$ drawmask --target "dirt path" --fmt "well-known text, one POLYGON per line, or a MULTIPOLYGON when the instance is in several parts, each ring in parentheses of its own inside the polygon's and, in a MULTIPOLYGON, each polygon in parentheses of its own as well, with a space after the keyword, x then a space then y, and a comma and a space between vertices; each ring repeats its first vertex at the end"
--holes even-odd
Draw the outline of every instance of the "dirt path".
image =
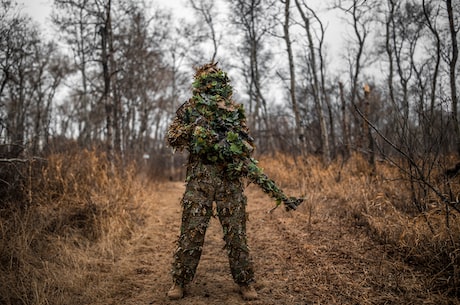
POLYGON ((140 235, 132 241, 126 255, 114 264, 114 273, 107 276, 107 296, 101 297, 100 304, 186 304, 190 305, 281 304, 291 305, 324 304, 429 304, 423 294, 424 276, 403 263, 388 258, 383 248, 370 241, 359 226, 350 223, 344 209, 336 208, 339 203, 328 201, 304 204, 295 213, 288 213, 280 208, 271 213, 267 213, 273 206, 273 202, 252 185, 247 191, 249 206, 248 238, 254 260, 257 280, 256 287, 260 296, 259 301, 243 302, 231 278, 218 219, 212 219, 208 231, 201 261, 194 281, 190 286, 184 300, 172 302, 165 297, 171 283, 169 271, 179 229, 181 211, 179 203, 184 187, 182 183, 168 183, 154 190, 157 199, 148 203, 151 210, 151 218, 147 219, 140 235))

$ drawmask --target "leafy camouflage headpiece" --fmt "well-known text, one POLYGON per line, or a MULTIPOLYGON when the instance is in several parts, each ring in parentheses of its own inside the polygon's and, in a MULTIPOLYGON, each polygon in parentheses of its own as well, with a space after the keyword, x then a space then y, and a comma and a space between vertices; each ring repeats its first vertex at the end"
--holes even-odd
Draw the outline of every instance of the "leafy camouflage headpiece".
POLYGON ((192 134, 192 139, 190 147, 191 152, 201 156, 210 162, 225 164, 229 167, 229 174, 241 175, 242 173, 235 173, 233 168, 241 168, 239 165, 242 159, 250 157, 250 154, 253 149, 252 142, 247 132, 244 110, 242 105, 236 104, 232 98, 232 87, 229 79, 226 73, 217 67, 217 63, 209 63, 197 68, 194 78, 193 87, 193 95, 185 115, 188 121, 195 124, 192 134))
POLYGON ((230 81, 226 73, 217 67, 217 63, 209 63, 197 68, 194 76, 193 89, 193 94, 201 94, 218 95, 223 98, 230 99, 233 92, 231 84, 230 86, 230 81))

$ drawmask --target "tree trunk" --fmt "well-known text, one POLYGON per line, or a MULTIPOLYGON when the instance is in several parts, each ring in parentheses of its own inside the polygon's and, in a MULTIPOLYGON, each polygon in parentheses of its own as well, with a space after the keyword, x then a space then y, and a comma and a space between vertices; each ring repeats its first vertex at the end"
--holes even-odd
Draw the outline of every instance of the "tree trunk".
POLYGON ((110 18, 111 0, 109 0, 105 7, 106 11, 106 17, 104 25, 98 30, 101 36, 101 62, 103 70, 103 74, 104 86, 102 95, 101 100, 104 104, 106 112, 106 145, 107 155, 110 162, 114 161, 113 160, 113 104, 110 95, 111 77, 109 69, 108 50, 108 35, 110 32, 108 27, 110 26, 110 18))
MULTIPOLYGON (((369 164, 371 168, 371 174, 375 174, 376 170, 375 159, 374 142, 373 140, 371 128, 367 122, 364 122, 364 133, 367 137, 367 151, 368 157, 367 159, 369 164)), ((369 86, 366 84, 364 87, 364 115, 367 120, 369 120, 370 116, 370 94, 371 92, 369 86)))
MULTIPOLYGON (((441 60, 441 39, 439 34, 432 22, 430 13, 427 9, 427 7, 424 0, 422 2, 424 15, 429 29, 433 35, 435 40, 436 47, 435 62, 435 66, 433 72, 432 80, 431 84, 430 103, 430 114, 429 118, 430 122, 433 118, 434 114, 435 103, 437 92, 436 93, 437 87, 437 82, 439 73, 439 69, 441 60)), ((431 125, 429 122, 428 124, 430 127, 431 125)))
POLYGON ((119 87, 117 79, 117 63, 115 59, 115 51, 113 43, 114 38, 113 35, 110 10, 111 10, 110 4, 111 6, 110 0, 109 1, 108 6, 106 26, 107 30, 107 39, 109 54, 107 54, 108 58, 108 62, 110 66, 110 73, 108 77, 110 78, 110 82, 113 99, 112 105, 113 109, 113 127, 114 135, 113 144, 114 152, 118 157, 122 157, 122 140, 121 119, 123 115, 122 110, 121 100, 118 88, 119 87))
POLYGON ((290 83, 289 90, 292 107, 294 113, 295 123, 295 143, 299 144, 301 154, 304 155, 306 152, 306 141, 301 124, 301 118, 298 107, 297 103, 296 94, 296 87, 295 68, 294 59, 293 55, 289 29, 290 9, 290 0, 285 0, 285 18, 283 26, 284 34, 284 39, 286 44, 286 48, 288 57, 290 78, 290 83))
POLYGON ((310 21, 308 17, 305 14, 298 1, 296 0, 296 4, 303 21, 307 36, 308 40, 310 55, 310 62, 311 71, 313 79, 312 90, 315 103, 315 108, 319 119, 321 139, 321 143, 323 162, 325 164, 329 163, 331 154, 330 153, 329 138, 327 130, 326 122, 323 111, 323 96, 320 89, 321 86, 319 82, 318 71, 316 60, 316 54, 313 40, 311 32, 310 21))
POLYGON ((342 150, 343 158, 347 160, 350 156, 350 149, 349 128, 349 121, 346 100, 344 96, 344 92, 343 83, 339 81, 339 88, 341 104, 342 120, 342 137, 343 145, 342 150))
POLYGON ((452 57, 449 63, 450 91, 451 90, 452 115, 454 126, 456 150, 458 156, 460 156, 460 129, 458 117, 458 99, 456 85, 456 66, 458 58, 458 46, 457 37, 458 29, 455 29, 454 19, 453 13, 452 0, 446 0, 446 4, 449 22, 449 28, 451 36, 452 52, 452 57))

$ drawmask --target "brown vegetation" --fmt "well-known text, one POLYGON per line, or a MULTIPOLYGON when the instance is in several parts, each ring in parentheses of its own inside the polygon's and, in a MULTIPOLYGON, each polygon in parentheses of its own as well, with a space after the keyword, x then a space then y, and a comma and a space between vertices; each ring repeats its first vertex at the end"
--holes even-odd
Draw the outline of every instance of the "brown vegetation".
MULTIPOLYGON (((343 214, 343 219, 349 220, 351 225, 364 228, 371 239, 385 246, 388 254, 430 274, 429 282, 432 289, 459 296, 460 290, 460 275, 458 269, 460 265, 460 225, 457 212, 453 212, 433 193, 426 193, 424 199, 428 208, 421 213, 411 200, 410 182, 398 169, 383 162, 378 166, 377 175, 370 175, 371 169, 367 161, 356 155, 346 164, 335 163, 326 168, 317 160, 310 158, 305 166, 280 156, 268 162, 277 171, 268 171, 279 181, 288 181, 305 191, 309 200, 312 204, 324 201, 331 203, 338 214, 343 214)), ((451 194, 460 194, 459 176, 455 176, 448 181, 451 194)), ((438 177, 437 183, 441 185, 447 181, 438 178, 443 174, 435 171, 431 174, 438 177)), ((440 190, 443 186, 436 185, 440 190)))
MULTIPOLYGON (((139 210, 139 198, 143 193, 134 179, 133 169, 120 173, 111 172, 104 154, 88 151, 83 151, 78 153, 64 153, 49 156, 46 160, 32 160, 19 166, 19 171, 23 178, 21 183, 16 182, 17 192, 22 192, 22 197, 7 197, 8 201, 2 200, 0 213, 1 221, 0 233, 2 238, 0 249, 0 266, 2 277, 0 284, 0 304, 82 304, 93 298, 98 285, 101 261, 116 260, 125 244, 142 220, 142 214, 139 210)), ((9 182, 3 179, 2 188, 9 182)))
MULTIPOLYGON (((351 304, 458 304, 457 298, 460 292, 459 255, 460 225, 457 212, 446 212, 445 204, 437 201, 436 196, 427 194, 430 208, 419 214, 411 202, 408 183, 401 176, 398 170, 385 163, 377 164, 377 175, 370 176, 368 162, 356 156, 344 164, 337 162, 326 167, 317 159, 300 160, 282 155, 261 158, 260 165, 289 192, 305 195, 306 201, 296 212, 288 213, 279 208, 271 214, 266 213, 274 204, 252 185, 248 188, 250 223, 248 232, 256 263, 261 301, 254 304, 351 304)), ((175 182, 150 183, 139 177, 133 168, 120 173, 109 167, 104 155, 93 151, 83 151, 78 153, 56 154, 47 158, 17 165, 23 179, 17 190, 22 196, 1 202, 0 288, 0 304, 153 304, 168 304, 164 294, 170 283, 169 266, 180 219, 179 200, 184 184, 175 182)), ((211 225, 200 269, 187 297, 178 304, 222 304, 222 299, 234 304, 241 302, 231 282, 218 226, 211 225)), ((452 190, 458 194, 460 190, 458 176, 450 180, 452 190)))

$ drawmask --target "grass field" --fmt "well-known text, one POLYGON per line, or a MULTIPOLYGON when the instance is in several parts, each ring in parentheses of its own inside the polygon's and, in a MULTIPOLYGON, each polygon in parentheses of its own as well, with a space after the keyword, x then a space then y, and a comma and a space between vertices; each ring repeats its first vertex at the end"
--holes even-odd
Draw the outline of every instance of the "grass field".
MULTIPOLYGON (((306 200, 295 212, 286 212, 281 208, 268 212, 275 204, 253 184, 247 188, 249 218, 248 235, 256 267, 257 287, 261 299, 250 304, 459 304, 460 284, 460 216, 437 197, 436 193, 427 193, 415 198, 422 199, 424 210, 420 211, 420 202, 415 203, 413 186, 396 167, 384 162, 377 164, 376 172, 372 174, 366 161, 356 155, 344 163, 339 161, 325 166, 313 157, 305 160, 278 155, 260 158, 260 166, 290 194, 304 196, 306 200)), ((165 295, 171 283, 169 271, 175 244, 179 231, 181 209, 179 203, 184 187, 182 181, 148 181, 133 166, 121 172, 113 169, 106 161, 104 155, 91 151, 81 151, 73 154, 52 155, 45 159, 7 168, 14 181, 8 184, 8 192, 0 206, 0 273, 0 304, 170 304, 165 295)), ((188 289, 186 298, 176 304, 243 304, 231 279, 218 220, 212 219, 196 279, 188 289)), ((458 197, 460 187, 459 176, 447 179, 432 179, 442 191, 447 181, 451 193, 458 197)))

